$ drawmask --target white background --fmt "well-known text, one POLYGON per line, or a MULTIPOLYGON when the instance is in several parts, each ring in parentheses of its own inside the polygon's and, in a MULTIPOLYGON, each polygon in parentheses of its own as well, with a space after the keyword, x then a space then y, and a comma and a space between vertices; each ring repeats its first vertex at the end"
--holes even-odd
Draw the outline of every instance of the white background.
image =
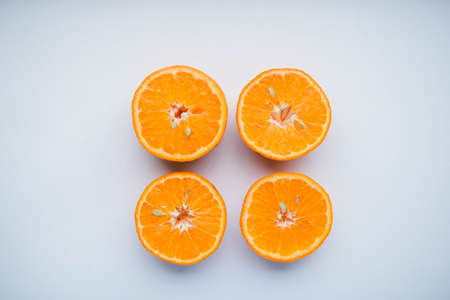
POLYGON ((1 1, 0 6, 0 161, 1 165, 0 254, 0 299, 185 299, 449 299, 450 249, 449 145, 450 85, 450 4, 446 1, 381 3, 297 1, 245 2, 155 2, 1 1), (184 64, 199 68, 214 78, 225 92, 229 107, 227 130, 219 146, 202 159, 186 164, 165 162, 150 155, 139 144, 132 129, 131 102, 134 91, 149 72, 173 64, 184 64), (333 119, 327 138, 316 150, 302 158, 284 163, 266 160, 249 150, 240 139, 235 125, 235 112, 238 95, 245 84, 260 72, 272 67, 296 67, 308 72, 324 89, 332 105, 333 119), (140 245, 135 232, 134 211, 139 196, 150 181, 166 173, 181 170, 196 171, 215 184, 227 204, 228 224, 222 244, 211 257, 192 267, 179 267, 156 259, 140 245), (288 264, 269 262, 259 257, 249 249, 240 233, 239 217, 242 201, 250 185, 259 178, 277 171, 293 171, 310 175, 330 193, 334 211, 334 223, 330 236, 318 250, 307 258, 288 264))

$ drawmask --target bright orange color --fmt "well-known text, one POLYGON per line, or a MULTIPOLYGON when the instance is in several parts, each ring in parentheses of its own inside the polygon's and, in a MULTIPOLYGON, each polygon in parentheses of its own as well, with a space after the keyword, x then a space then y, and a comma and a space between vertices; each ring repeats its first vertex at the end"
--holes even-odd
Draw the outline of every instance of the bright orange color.
POLYGON ((240 95, 236 115, 238 129, 243 141, 254 151, 268 158, 276 160, 288 160, 297 158, 311 151, 319 145, 326 136, 331 120, 331 109, 327 97, 317 83, 305 72, 295 69, 271 69, 260 74, 244 87, 240 95))
POLYGON ((138 139, 144 148, 160 158, 173 161, 191 161, 201 157, 213 149, 220 141, 224 133, 227 120, 227 107, 224 94, 216 82, 203 72, 187 66, 173 66, 161 69, 149 75, 142 83, 135 93, 132 105, 133 124, 138 139))
POLYGON ((258 254, 267 259, 282 262, 289 262, 307 256, 318 248, 329 234, 332 224, 332 209, 329 197, 325 190, 317 183, 307 176, 296 173, 274 173, 259 180, 251 186, 245 198, 241 213, 241 231, 249 246, 258 254))
POLYGON ((135 215, 136 228, 138 236, 143 246, 150 252, 159 258, 175 264, 186 265, 197 263, 212 254, 218 247, 222 239, 226 225, 226 210, 224 202, 219 193, 211 183, 199 175, 189 172, 173 172, 159 178, 148 185, 137 204, 135 215))

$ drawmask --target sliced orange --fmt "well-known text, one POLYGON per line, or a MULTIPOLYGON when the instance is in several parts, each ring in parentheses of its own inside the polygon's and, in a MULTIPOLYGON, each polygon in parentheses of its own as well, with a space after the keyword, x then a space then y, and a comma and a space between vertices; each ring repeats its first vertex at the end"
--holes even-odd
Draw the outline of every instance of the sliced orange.
POLYGON ((324 241, 330 232, 332 224, 332 209, 330 200, 328 195, 322 187, 308 176, 295 173, 276 173, 262 178, 252 185, 247 194, 241 212, 241 231, 250 248, 263 257, 267 259, 282 262, 289 262, 303 257, 315 251, 324 241))
POLYGON ((188 66, 173 66, 161 69, 151 74, 144 80, 135 93, 132 105, 133 124, 138 139, 146 150, 160 158, 173 161, 192 161, 204 155, 213 149, 220 141, 224 133, 227 120, 227 107, 224 94, 216 82, 203 72, 188 66))
POLYGON ((254 151, 268 158, 276 160, 288 160, 297 158, 311 151, 319 145, 326 136, 331 120, 331 109, 327 97, 317 83, 307 74, 301 70, 284 68, 285 69, 272 69, 259 74, 245 86, 240 95, 236 115, 239 132, 244 142, 254 151))
POLYGON ((186 265, 197 263, 212 254, 218 247, 222 239, 226 225, 226 210, 224 202, 219 193, 211 183, 199 175, 189 172, 174 172, 158 178, 148 185, 137 204, 135 215, 136 228, 138 236, 143 246, 150 252, 159 258, 175 264, 186 265))

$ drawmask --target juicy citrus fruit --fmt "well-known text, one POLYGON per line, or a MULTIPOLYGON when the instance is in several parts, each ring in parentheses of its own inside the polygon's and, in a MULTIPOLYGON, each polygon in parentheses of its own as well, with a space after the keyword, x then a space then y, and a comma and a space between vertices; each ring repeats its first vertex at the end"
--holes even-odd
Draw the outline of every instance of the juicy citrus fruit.
POLYGON ((142 195, 137 205, 135 215, 136 228, 140 241, 147 250, 156 256, 171 263, 186 265, 196 263, 204 259, 215 251, 221 242, 226 226, 226 210, 224 202, 220 195, 212 184, 204 178, 194 173, 186 172, 174 172, 161 177, 149 184, 142 195))
POLYGON ((258 254, 270 260, 285 262, 296 260, 310 254, 320 246, 329 234, 332 223, 332 212, 331 203, 328 195, 320 185, 307 176, 295 173, 276 173, 262 178, 252 185, 247 194, 241 212, 241 231, 249 246, 258 254))
POLYGON ((278 160, 288 160, 297 158, 307 153, 315 148, 322 142, 326 135, 331 121, 331 111, 327 97, 317 83, 307 74, 302 71, 294 69, 271 69, 260 74, 244 87, 240 95, 236 115, 238 128, 243 141, 254 151, 268 158, 278 160))
POLYGON ((151 74, 144 80, 135 93, 132 105, 132 112, 134 128, 138 139, 144 148, 160 158, 173 161, 191 161, 204 155, 214 148, 219 142, 224 134, 227 118, 227 107, 225 97, 217 83, 205 73, 187 66, 174 66, 161 69, 151 74))

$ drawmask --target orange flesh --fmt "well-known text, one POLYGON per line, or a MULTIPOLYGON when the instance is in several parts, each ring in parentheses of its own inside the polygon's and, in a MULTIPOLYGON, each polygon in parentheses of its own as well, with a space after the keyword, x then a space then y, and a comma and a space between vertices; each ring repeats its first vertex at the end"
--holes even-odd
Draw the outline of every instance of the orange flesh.
POLYGON ((273 69, 262 73, 250 82, 243 90, 240 96, 237 111, 237 122, 241 136, 246 144, 255 151, 268 158, 279 160, 285 160, 297 158, 312 150, 322 142, 328 130, 331 119, 331 110, 327 98, 316 82, 308 75, 300 70, 290 69, 273 69))
POLYGON ((329 234, 332 222, 332 213, 330 200, 323 188, 307 176, 294 173, 275 173, 261 179, 251 187, 245 199, 241 214, 241 230, 250 247, 258 254, 268 259, 278 261, 291 261, 305 256, 316 250, 329 234))
POLYGON ((159 178, 150 184, 146 189, 138 203, 136 210, 136 227, 139 238, 146 249, 161 259, 177 264, 192 264, 202 260, 215 251, 219 244, 224 233, 226 222, 226 212, 224 203, 219 194, 212 185, 202 177, 193 173, 185 172, 174 172, 159 178))
POLYGON ((184 66, 175 66, 159 70, 147 77, 136 92, 133 102, 133 118, 135 130, 138 138, 142 145, 151 153, 161 158, 176 161, 189 161, 200 157, 215 147, 223 135, 226 123, 227 113, 225 98, 220 88, 210 77, 198 70, 184 66))

